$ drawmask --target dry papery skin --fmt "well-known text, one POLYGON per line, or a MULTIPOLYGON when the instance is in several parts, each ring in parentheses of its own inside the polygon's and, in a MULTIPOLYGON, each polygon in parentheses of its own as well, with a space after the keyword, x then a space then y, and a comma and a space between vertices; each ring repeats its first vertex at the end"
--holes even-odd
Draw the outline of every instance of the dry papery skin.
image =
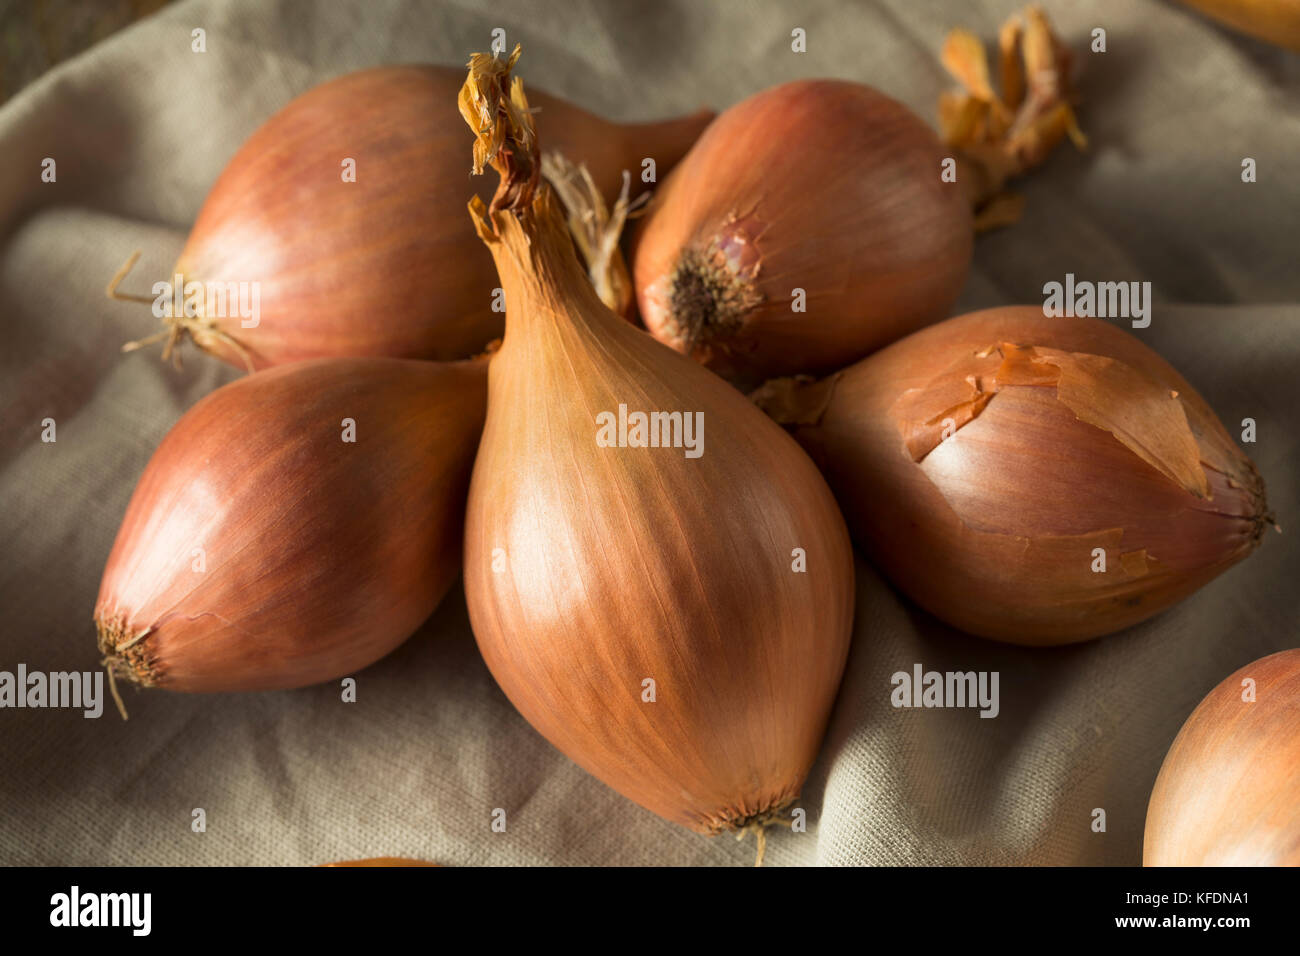
POLYGON ((364 358, 321 360, 260 372, 216 390, 187 412, 162 441, 138 483, 106 566, 94 614, 100 648, 110 672, 140 684, 181 691, 224 691, 292 688, 349 675, 395 649, 432 611, 459 573, 463 510, 472 460, 485 413, 487 360, 446 363, 364 358), (355 442, 344 442, 344 418, 355 421, 355 442))
POLYGON ((1054 33, 1042 8, 1034 5, 1010 17, 999 30, 997 56, 1001 95, 994 91, 984 46, 975 35, 964 29, 952 29, 945 41, 941 55, 943 63, 962 88, 944 93, 939 100, 939 126, 944 142, 959 151, 958 177, 976 214, 975 230, 984 231, 1012 224, 1021 217, 1023 198, 1005 190, 1007 182, 1042 164, 1067 135, 1080 150, 1088 144, 1078 125, 1073 108, 1078 98, 1073 81, 1073 56, 1054 33))
POLYGON ((606 306, 621 316, 630 317, 633 311, 635 296, 630 276, 619 245, 625 223, 630 216, 639 213, 649 198, 649 193, 641 193, 636 200, 629 200, 630 172, 624 171, 622 188, 612 208, 607 206, 585 165, 572 163, 560 153, 548 152, 542 156, 542 174, 556 192, 565 208, 570 232, 587 268, 589 277, 598 295, 606 306))
MULTIPOLYGON (((322 356, 381 356, 446 360, 469 357, 502 332, 502 317, 490 307, 497 280, 490 257, 482 250, 463 211, 468 184, 462 127, 453 105, 464 76, 456 69, 428 66, 399 66, 358 71, 320 85, 299 96, 257 130, 230 161, 208 195, 178 261, 165 280, 182 273, 185 283, 258 283, 260 321, 256 328, 243 328, 237 310, 164 319, 162 332, 128 345, 128 350, 163 340, 164 358, 177 357, 185 340, 241 368, 259 368, 322 356), (342 158, 356 160, 355 182, 342 181, 342 158)), ((624 169, 638 168, 644 157, 655 157, 659 170, 670 170, 712 118, 712 112, 647 124, 614 124, 547 94, 535 93, 533 107, 547 118, 549 147, 585 165, 600 196, 618 197, 624 169)), ((110 297, 153 304, 154 297, 116 291, 134 257, 110 284, 110 297)))
POLYGON ((922 331, 822 382, 771 382, 754 397, 780 421, 786 422, 824 470, 859 541, 900 588, 936 615, 971 633, 1026 644, 1059 644, 1096 637, 1136 623, 1185 596, 1252 551, 1271 522, 1260 476, 1197 393, 1170 367, 1133 336, 1095 319, 1046 319, 1036 307, 1014 307, 973 313, 922 331), (1094 548, 1105 549, 1107 572, 1093 572, 1094 548))
POLYGON ((1189 716, 1165 758, 1151 795, 1145 826, 1143 861, 1146 866, 1300 866, 1300 648, 1271 655, 1245 666, 1214 688, 1189 716), (1253 700, 1243 699, 1247 677, 1255 682, 1253 700))
POLYGON ((504 692, 534 727, 569 757, 616 790, 669 820, 701 832, 745 831, 784 821, 819 748, 847 654, 854 596, 852 556, 846 529, 825 483, 797 444, 722 380, 654 341, 605 307, 585 278, 552 191, 535 176, 525 143, 534 143, 522 88, 509 82, 506 62, 475 56, 461 107, 484 147, 475 156, 502 175, 492 210, 473 202, 474 219, 497 264, 507 303, 506 335, 490 370, 488 419, 474 468, 467 515, 465 585, 471 623, 484 658, 504 692), (681 447, 611 448, 597 445, 597 415, 622 404, 633 410, 701 412, 706 424, 704 454, 689 459, 681 447), (806 549, 807 573, 792 573, 793 548, 806 549), (643 702, 644 680, 655 681, 656 700, 643 702))

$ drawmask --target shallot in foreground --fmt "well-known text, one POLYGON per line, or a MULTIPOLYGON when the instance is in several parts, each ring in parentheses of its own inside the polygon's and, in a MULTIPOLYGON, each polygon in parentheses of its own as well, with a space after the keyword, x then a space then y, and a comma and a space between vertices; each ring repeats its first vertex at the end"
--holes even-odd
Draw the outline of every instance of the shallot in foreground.
POLYGON ((480 235, 495 257, 507 299, 507 329, 490 371, 488 417, 472 476, 466 527, 465 587, 472 627, 485 660, 502 689, 530 723, 570 758, 620 792, 667 819, 709 834, 789 822, 789 811, 818 752, 847 655, 854 601, 852 552, 842 518, 824 481, 798 445, 721 379, 623 321, 600 302, 580 266, 551 188, 538 182, 537 140, 520 81, 509 84, 510 60, 475 55, 460 104, 476 135, 475 162, 493 164, 503 179, 490 209, 477 201, 471 206, 480 235))

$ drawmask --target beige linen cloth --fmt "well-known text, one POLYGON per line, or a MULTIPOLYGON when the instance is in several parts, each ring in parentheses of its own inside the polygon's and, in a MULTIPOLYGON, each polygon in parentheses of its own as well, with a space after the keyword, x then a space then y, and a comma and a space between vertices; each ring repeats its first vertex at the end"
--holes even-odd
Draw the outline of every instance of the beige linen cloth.
MULTIPOLYGON (((1139 864, 1147 798, 1167 746, 1200 697, 1249 660, 1298 644, 1300 497, 1297 493, 1300 330, 1296 253, 1300 198, 1300 58, 1229 34, 1181 7, 1154 0, 1048 3, 1057 28, 1084 60, 1086 155, 1066 148, 1030 183, 1024 222, 978 240, 974 270, 958 310, 1041 300, 1043 283, 1065 278, 1154 283, 1153 325, 1140 333, 1204 394, 1235 436, 1246 416, 1259 423, 1254 456, 1286 533, 1177 607, 1130 631, 1084 645, 1036 651, 958 634, 900 598, 861 560, 854 645, 830 731, 803 793, 809 831, 772 835, 769 864, 1139 864), (1000 671, 1001 715, 989 721, 972 710, 893 710, 889 675, 919 662, 927 669, 1000 671), (1085 52, 1092 28, 1107 30, 1107 53, 1085 52), (1241 183, 1242 158, 1257 160, 1259 182, 1241 183), (1106 810, 1106 832, 1092 832, 1093 808, 1106 810)), ((320 2, 194 1, 173 6, 56 69, 0 108, 0 669, 86 670, 98 663, 90 617, 104 561, 136 480, 163 434, 197 399, 240 373, 192 352, 182 374, 147 353, 120 356, 119 344, 153 329, 147 310, 104 300, 103 285, 132 249, 145 249, 136 277, 166 277, 209 186, 247 135, 298 92, 348 70, 417 60, 459 66, 500 28, 525 47, 525 81, 616 119, 646 119, 728 104, 782 80, 828 74, 873 83, 932 121, 937 94, 950 83, 935 58, 946 29, 963 23, 990 40, 1015 1, 854 3, 706 2, 320 2), (57 184, 40 182, 42 158, 57 158, 57 184), (57 419, 57 444, 40 442, 41 420, 57 419), (807 30, 807 54, 789 51, 794 27, 807 30), (193 28, 206 29, 207 53, 190 52, 193 28)), ((109 707, 98 721, 67 710, 0 710, 0 864, 304 864, 394 854, 456 864, 741 864, 753 861, 754 844, 695 836, 644 811, 572 765, 517 716, 478 657, 459 586, 407 645, 359 675, 359 701, 343 706, 337 685, 258 695, 189 696, 127 690, 128 724, 109 707), (206 810, 207 832, 191 832, 192 809, 206 810), (506 832, 492 832, 493 809, 507 810, 506 832)))

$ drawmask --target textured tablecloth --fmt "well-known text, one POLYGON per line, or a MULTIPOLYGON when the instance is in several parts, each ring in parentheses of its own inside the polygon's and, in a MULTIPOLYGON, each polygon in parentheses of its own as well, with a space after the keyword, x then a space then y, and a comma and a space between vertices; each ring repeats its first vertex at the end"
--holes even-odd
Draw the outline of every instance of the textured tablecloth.
MULTIPOLYGON (((1048 3, 1055 24, 1084 60, 1088 154, 1064 150, 1024 189, 1028 212, 1019 227, 982 237, 959 310, 1037 300, 1051 279, 1151 280, 1157 303, 1144 336, 1202 392, 1235 435, 1246 416, 1259 423, 1255 457, 1286 533, 1174 609, 1133 630, 1081 646, 1033 651, 958 635, 899 597, 861 560, 854 645, 830 731, 804 792, 809 832, 772 835, 769 863, 1139 864, 1146 799, 1166 749, 1195 702, 1238 666, 1298 643, 1300 497, 1297 490, 1300 330, 1297 226, 1300 197, 1300 58, 1230 35, 1185 9, 1157 0, 1048 3), (990 721, 969 710, 893 710, 889 675, 919 662, 934 670, 999 670, 1002 713, 990 721), (1085 53, 1091 28, 1107 29, 1107 53, 1085 53), (1240 182, 1242 157, 1257 160, 1259 183, 1240 182), (1106 809, 1107 832, 1092 832, 1093 808, 1106 809)), ((210 184, 247 135, 293 96, 325 78, 372 65, 418 61, 459 65, 499 27, 525 46, 525 81, 617 119, 645 119, 730 103, 787 78, 832 75, 871 82, 932 120, 936 95, 949 84, 935 58, 945 30, 962 23, 991 39, 1013 1, 856 3, 704 2, 380 2, 193 2, 171 7, 51 72, 0 109, 0 669, 83 670, 97 665, 91 614, 103 565, 132 489, 154 447, 186 407, 239 373, 195 354, 179 374, 149 353, 121 356, 117 347, 154 321, 134 305, 105 301, 102 286, 133 248, 146 249, 138 275, 166 276, 210 184), (57 158, 58 183, 40 183, 41 159, 57 158), (789 52, 793 27, 807 30, 808 53, 789 52), (57 443, 40 442, 41 419, 57 420, 57 443), (207 30, 207 53, 190 52, 192 28, 207 30)), ((753 845, 697 836, 646 813, 570 763, 517 716, 478 658, 459 586, 425 626, 396 653, 360 674, 358 703, 341 705, 337 685, 258 695, 191 696, 127 691, 128 724, 109 707, 98 721, 68 710, 0 710, 0 864, 295 864, 399 854, 455 864, 732 864, 752 861, 753 845), (507 832, 491 831, 492 809, 507 809, 507 832), (190 831, 194 807, 206 810, 207 832, 190 831)))

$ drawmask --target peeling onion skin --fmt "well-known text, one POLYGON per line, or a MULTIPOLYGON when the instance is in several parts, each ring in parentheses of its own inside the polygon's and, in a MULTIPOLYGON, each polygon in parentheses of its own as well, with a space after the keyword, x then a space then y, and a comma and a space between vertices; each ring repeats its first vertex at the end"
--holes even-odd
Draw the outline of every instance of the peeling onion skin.
POLYGON ((973 224, 969 201, 960 184, 941 182, 941 162, 948 153, 930 128, 903 105, 866 86, 832 79, 786 83, 755 95, 719 115, 654 196, 635 237, 634 278, 642 319, 653 336, 745 387, 775 376, 836 370, 921 327, 946 317, 964 282, 972 255, 973 224), (806 312, 792 312, 792 289, 806 290, 806 312))
POLYGON ((1143 860, 1145 866, 1300 866, 1300 648, 1269 655, 1240 669, 1212 690, 1187 719, 1165 758, 1150 797, 1145 826, 1143 860), (1255 680, 1255 702, 1242 700, 1244 678, 1255 680))
MULTIPOLYGON (((208 196, 175 267, 190 282, 259 282, 261 322, 257 328, 241 328, 239 315, 215 318, 215 329, 239 341, 257 368, 318 357, 375 356, 452 360, 475 355, 502 332, 503 318, 491 308, 497 281, 490 257, 478 244, 463 209, 469 180, 464 151, 464 131, 454 103, 462 78, 456 68, 405 66, 362 70, 325 83, 301 95, 259 128, 230 161, 208 196), (356 182, 341 181, 343 158, 356 160, 356 182)), ((631 126, 611 123, 554 97, 533 93, 550 130, 547 147, 586 164, 606 198, 618 195, 623 169, 639 170, 643 157, 655 157, 660 170, 670 170, 713 116, 707 111, 673 120, 631 126)), ((199 322, 189 330, 197 345, 242 369, 244 356, 199 322)))
POLYGON ((114 672, 148 686, 191 692, 287 689, 347 676, 394 650, 429 616, 459 574, 464 504, 472 462, 485 413, 487 359, 445 364, 378 358, 320 360, 259 372, 218 389, 189 410, 164 438, 137 485, 104 572, 94 615, 102 651, 114 672), (355 442, 343 442, 343 419, 355 420, 355 442), (203 549, 204 571, 194 571, 195 548, 203 549))
POLYGON ((856 539, 895 585, 936 616, 969 633, 1022 645, 1061 645, 1113 633, 1149 617, 1188 595, 1254 550, 1270 521, 1260 476, 1197 393, 1160 357, 1127 332, 1094 318, 1044 318, 1040 307, 1011 307, 972 313, 923 330, 815 385, 796 386, 784 409, 771 404, 772 394, 755 396, 778 420, 788 422, 830 481, 856 539), (1159 468, 1145 461, 1113 431, 1082 419, 1081 414, 1134 430, 1129 441, 1156 450, 1159 468), (993 394, 964 425, 962 401, 977 395, 976 382, 993 394), (1122 374, 1123 388, 1087 377, 1099 369, 1122 374), (996 385, 1000 373, 1009 379, 1039 376, 1043 383, 996 385), (1106 573, 1093 572, 1094 547, 1106 551, 1106 573), (959 426, 940 441, 944 418, 959 426), (1077 379, 1074 392, 1063 391, 1067 373, 1077 379), (1187 489, 1202 481, 1207 498, 1187 489))

